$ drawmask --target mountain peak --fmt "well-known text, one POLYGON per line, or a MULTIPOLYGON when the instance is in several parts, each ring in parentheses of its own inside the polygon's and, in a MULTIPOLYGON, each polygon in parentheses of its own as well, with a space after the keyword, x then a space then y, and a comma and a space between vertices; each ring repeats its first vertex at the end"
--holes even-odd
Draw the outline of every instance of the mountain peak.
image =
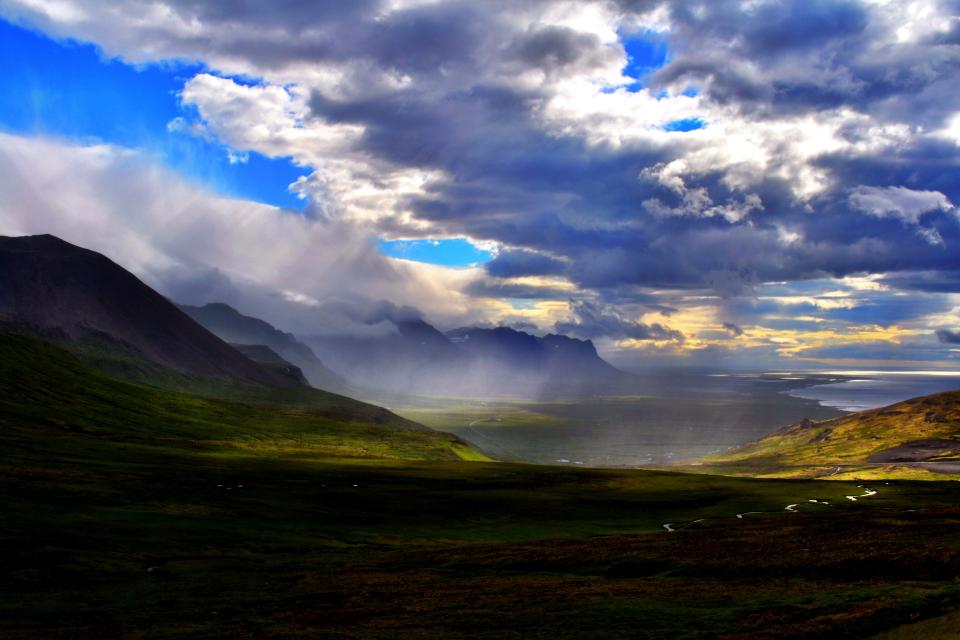
POLYGON ((233 314, 239 316, 243 315, 235 308, 223 302, 210 302, 201 306, 200 309, 233 314))
POLYGON ((462 327, 448 332, 448 337, 458 346, 480 358, 499 361, 521 370, 546 372, 557 378, 570 378, 582 375, 608 377, 618 375, 622 373, 601 358, 590 340, 582 340, 558 334, 551 334, 541 337, 516 329, 501 326, 492 328, 462 327))
POLYGON ((171 303, 132 274, 101 254, 69 243, 55 236, 0 237, 0 312, 27 330, 56 334, 69 341, 94 340, 188 375, 227 379, 269 386, 291 386, 291 381, 261 367, 194 322, 171 303))
POLYGON ((7 251, 36 251, 69 253, 82 253, 99 256, 100 254, 70 243, 52 234, 39 234, 35 235, 15 236, 0 236, 0 249, 7 251))

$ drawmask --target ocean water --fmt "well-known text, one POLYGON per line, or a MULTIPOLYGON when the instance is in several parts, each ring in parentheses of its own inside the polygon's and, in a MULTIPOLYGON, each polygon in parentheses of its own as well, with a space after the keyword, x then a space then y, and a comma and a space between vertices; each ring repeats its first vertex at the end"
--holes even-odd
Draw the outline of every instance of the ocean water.
POLYGON ((790 396, 817 401, 823 406, 854 412, 885 406, 913 398, 943 391, 960 390, 960 373, 928 372, 828 372, 832 374, 854 376, 848 380, 816 385, 785 391, 790 396))

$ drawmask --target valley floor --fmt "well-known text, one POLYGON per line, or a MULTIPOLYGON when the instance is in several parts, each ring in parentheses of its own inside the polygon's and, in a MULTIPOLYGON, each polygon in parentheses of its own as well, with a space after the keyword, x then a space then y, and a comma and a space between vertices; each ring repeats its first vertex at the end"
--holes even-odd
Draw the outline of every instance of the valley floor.
POLYGON ((539 463, 632 468, 675 463, 717 453, 769 434, 772 430, 805 418, 825 419, 844 415, 840 411, 819 406, 816 402, 792 397, 782 392, 799 383, 791 380, 738 381, 736 386, 702 375, 691 382, 668 389, 654 388, 643 395, 601 396, 533 401, 513 399, 459 400, 423 399, 419 405, 395 408, 400 415, 442 431, 453 433, 499 459, 539 463))
POLYGON ((13 338, 0 351, 0 497, 4 508, 0 539, 0 638, 412 638, 790 638, 865 637, 929 619, 929 630, 960 606, 960 492, 955 482, 761 480, 663 472, 457 461, 476 454, 450 436, 397 425, 338 420, 308 408, 208 399, 109 379, 52 348, 13 338))
POLYGON ((955 483, 890 482, 869 498, 851 502, 843 495, 863 495, 864 489, 850 482, 766 481, 677 474, 481 463, 329 459, 289 456, 224 456, 208 451, 147 455, 104 451, 78 443, 70 453, 40 447, 7 452, 0 474, 5 506, 0 638, 287 638, 663 638, 863 637, 960 606, 960 510, 955 483))

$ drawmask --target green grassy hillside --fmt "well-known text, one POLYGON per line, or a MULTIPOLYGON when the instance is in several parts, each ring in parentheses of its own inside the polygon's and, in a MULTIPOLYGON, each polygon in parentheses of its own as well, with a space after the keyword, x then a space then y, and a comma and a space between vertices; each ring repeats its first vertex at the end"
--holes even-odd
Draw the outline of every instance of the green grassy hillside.
POLYGON ((803 421, 750 444, 708 459, 707 470, 733 472, 753 475, 846 478, 960 478, 960 436, 960 392, 946 392, 903 402, 890 406, 823 421, 803 421))
POLYGON ((304 458, 341 457, 456 460, 470 448, 456 437, 428 429, 374 406, 311 389, 277 389, 221 383, 213 390, 247 399, 243 402, 203 396, 116 379, 99 372, 56 346, 20 334, 0 334, 0 412, 5 438, 35 442, 39 428, 53 448, 65 439, 80 442, 96 451, 101 447, 114 448, 121 443, 130 454, 156 455, 159 448, 170 451, 205 451, 218 456, 272 455, 304 458))
MULTIPOLYGON (((213 398, 239 401, 250 404, 277 404, 310 407, 341 418, 380 423, 385 421, 399 426, 412 424, 381 407, 363 402, 335 393, 302 385, 280 387, 239 383, 223 380, 185 375, 125 351, 119 350, 112 343, 88 338, 80 340, 58 341, 56 345, 70 352, 86 364, 113 377, 150 386, 213 398)), ((0 320, 0 333, 15 333, 15 325, 10 324, 4 325, 0 320)))
POLYGON ((476 456, 448 434, 426 431, 404 421, 382 424, 334 419, 316 407, 224 401, 122 381, 105 376, 60 349, 28 338, 0 335, 0 498, 3 509, 0 551, 0 638, 578 638, 680 638, 859 637, 943 614, 960 605, 960 514, 955 483, 892 482, 878 487, 879 494, 853 502, 842 496, 864 492, 856 483, 749 479, 670 473, 463 462, 457 456, 476 456))

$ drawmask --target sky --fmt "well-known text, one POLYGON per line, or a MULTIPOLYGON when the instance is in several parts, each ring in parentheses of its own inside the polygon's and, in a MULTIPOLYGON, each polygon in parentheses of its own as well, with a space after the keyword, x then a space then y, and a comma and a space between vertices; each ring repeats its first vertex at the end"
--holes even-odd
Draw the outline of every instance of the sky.
POLYGON ((386 331, 399 316, 419 315, 439 327, 508 325, 539 334, 557 331, 594 341, 605 356, 628 369, 661 364, 743 368, 955 368, 960 362, 960 44, 960 1, 954 0, 549 0, 362 0, 338 2, 0 0, 0 234, 52 233, 107 254, 177 301, 198 304, 220 300, 298 334, 386 331))

